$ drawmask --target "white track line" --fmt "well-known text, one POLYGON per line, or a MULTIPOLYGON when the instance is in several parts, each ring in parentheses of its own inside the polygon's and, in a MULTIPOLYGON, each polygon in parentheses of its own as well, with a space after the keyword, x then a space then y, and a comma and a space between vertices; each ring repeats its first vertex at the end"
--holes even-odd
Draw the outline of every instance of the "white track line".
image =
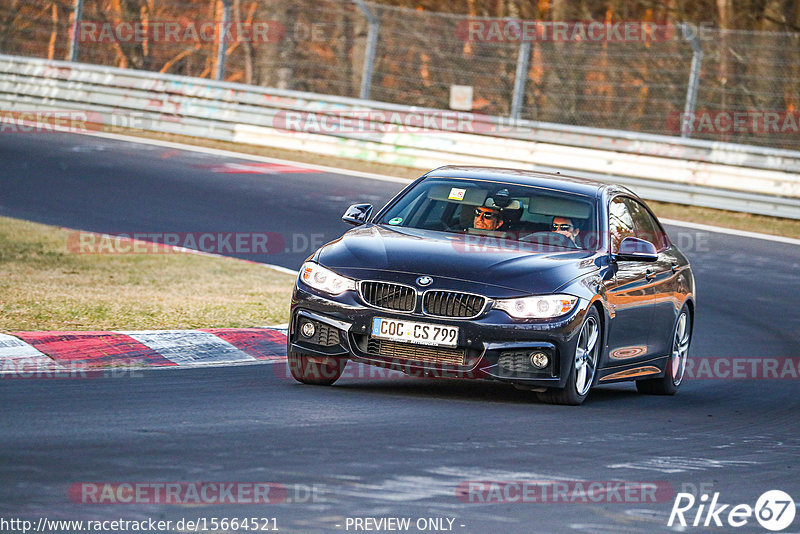
POLYGON ((305 163, 227 150, 211 148, 146 138, 101 132, 74 132, 80 135, 85 135, 163 147, 196 152, 240 159, 301 167, 317 171, 382 181, 408 184, 413 180, 409 179, 359 171, 305 163))
POLYGON ((697 223, 681 221, 670 219, 658 218, 662 223, 667 224, 712 232, 732 235, 751 238, 800 246, 800 239, 795 239, 781 236, 777 236, 746 231, 708 225, 697 223))
MULTIPOLYGON (((262 263, 224 255, 173 245, 166 245, 162 243, 154 243, 163 247, 179 252, 192 254, 210 257, 232 259, 264 267, 286 274, 293 275, 297 275, 298 271, 273 264, 262 263)), ((104 239, 116 239, 120 236, 80 230, 84 234, 92 234, 104 239)), ((151 242, 144 241, 136 239, 129 239, 134 243, 146 243, 150 244, 151 242)))
MULTIPOLYGON (((294 161, 255 155, 232 151, 204 147, 125 135, 99 132, 78 132, 79 135, 85 135, 156 146, 255 161, 303 167, 318 171, 380 181, 408 184, 411 180, 403 178, 346 169, 310 164, 294 161)), ((786 237, 758 233, 668 219, 660 219, 663 223, 708 231, 794 245, 800 245, 800 240, 786 237)), ((291 274, 296 274, 296 272, 279 266, 269 265, 269 267, 291 274)))

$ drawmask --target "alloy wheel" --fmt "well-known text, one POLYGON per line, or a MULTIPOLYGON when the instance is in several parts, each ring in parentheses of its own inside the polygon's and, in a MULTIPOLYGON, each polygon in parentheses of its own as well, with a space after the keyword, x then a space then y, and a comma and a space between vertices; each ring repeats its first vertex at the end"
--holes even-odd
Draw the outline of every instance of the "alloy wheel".
POLYGON ((584 324, 580 332, 576 348, 574 372, 576 373, 575 380, 575 384, 576 392, 581 396, 585 395, 592 385, 597 365, 597 345, 599 334, 599 325, 595 318, 590 316, 584 324))
POLYGON ((686 312, 682 312, 677 322, 673 340, 673 347, 669 365, 673 384, 677 386, 681 384, 685 371, 688 354, 690 338, 690 329, 688 325, 688 316, 686 312))

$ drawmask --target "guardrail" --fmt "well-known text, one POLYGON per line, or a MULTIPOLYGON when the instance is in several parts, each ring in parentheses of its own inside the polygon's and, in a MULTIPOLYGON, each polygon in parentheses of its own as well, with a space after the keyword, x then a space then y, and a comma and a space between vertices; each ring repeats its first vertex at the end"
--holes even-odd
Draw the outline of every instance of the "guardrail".
POLYGON ((800 152, 655 135, 523 121, 510 122, 504 118, 409 107, 364 100, 273 89, 125 69, 0 55, 0 110, 13 111, 53 110, 79 110, 100 113, 104 124, 283 148, 426 169, 449 163, 508 166, 539 170, 567 170, 570 174, 628 185, 645 198, 800 219, 800 152), (428 126, 425 132, 396 131, 412 114, 441 116, 444 112, 464 119, 468 127, 460 130, 453 124, 428 126), (328 126, 322 134, 296 130, 286 118, 288 113, 324 118, 328 126), (367 112, 368 116, 363 128, 344 127, 367 112))

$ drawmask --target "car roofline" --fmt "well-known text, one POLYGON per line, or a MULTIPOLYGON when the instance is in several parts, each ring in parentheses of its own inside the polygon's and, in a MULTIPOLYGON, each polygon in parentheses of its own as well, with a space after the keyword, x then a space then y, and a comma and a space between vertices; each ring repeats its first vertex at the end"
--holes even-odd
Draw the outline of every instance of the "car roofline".
POLYGON ((567 173, 539 171, 497 167, 460 165, 445 165, 432 170, 424 174, 423 178, 433 177, 444 178, 478 179, 495 181, 501 183, 536 186, 595 197, 607 194, 623 193, 638 197, 634 192, 625 187, 571 175, 567 173))

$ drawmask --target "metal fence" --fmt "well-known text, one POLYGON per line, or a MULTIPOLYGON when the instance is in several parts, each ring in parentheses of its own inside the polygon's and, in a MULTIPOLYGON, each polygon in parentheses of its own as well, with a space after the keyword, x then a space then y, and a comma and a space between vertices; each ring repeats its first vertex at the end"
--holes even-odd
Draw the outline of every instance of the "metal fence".
POLYGON ((207 78, 218 77, 247 84, 437 108, 449 108, 452 86, 472 87, 472 110, 486 114, 562 124, 686 136, 702 139, 800 149, 800 34, 732 31, 665 24, 653 26, 653 39, 585 38, 575 34, 575 21, 568 22, 569 37, 527 39, 465 31, 472 22, 508 30, 521 21, 482 19, 386 6, 358 0, 18 0, 0 2, 0 53, 68 60, 207 78), (225 19, 240 29, 232 32, 221 31, 225 19), (75 25, 75 11, 80 11, 80 24, 75 25), (170 23, 179 29, 171 35, 168 30, 170 23), (682 112, 693 111, 688 122, 682 112))

